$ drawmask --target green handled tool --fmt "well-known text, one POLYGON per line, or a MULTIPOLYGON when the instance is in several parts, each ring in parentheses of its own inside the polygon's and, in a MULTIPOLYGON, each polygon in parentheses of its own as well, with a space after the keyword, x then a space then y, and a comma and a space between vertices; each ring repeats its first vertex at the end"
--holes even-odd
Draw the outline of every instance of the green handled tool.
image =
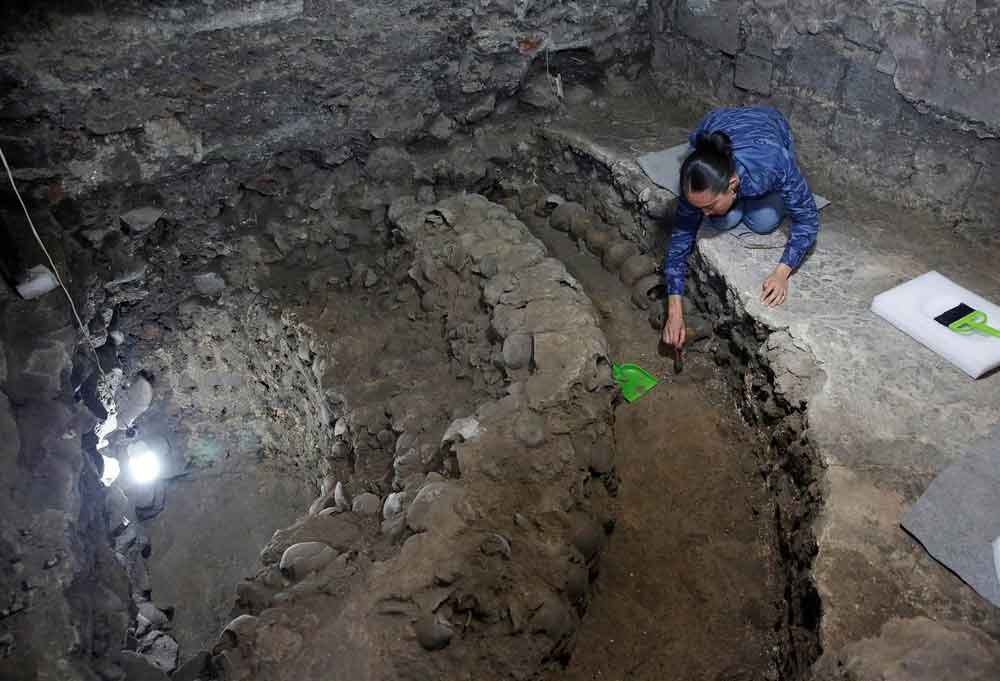
POLYGON ((936 321, 957 333, 964 334, 969 334, 976 330, 996 337, 1000 337, 1000 330, 987 325, 988 318, 985 312, 975 309, 963 303, 956 306, 935 317, 936 321))
POLYGON ((649 372, 634 364, 612 364, 613 379, 621 388, 625 401, 630 402, 636 400, 645 394, 657 384, 657 380, 649 372))

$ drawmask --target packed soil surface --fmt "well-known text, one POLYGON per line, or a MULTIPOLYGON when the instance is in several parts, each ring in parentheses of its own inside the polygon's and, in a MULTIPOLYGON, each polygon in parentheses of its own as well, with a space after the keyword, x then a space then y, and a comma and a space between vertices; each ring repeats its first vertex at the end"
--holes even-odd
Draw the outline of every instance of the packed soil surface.
POLYGON ((646 681, 745 681, 776 678, 777 639, 774 634, 782 615, 783 586, 773 531, 773 509, 758 470, 758 443, 753 432, 740 421, 725 385, 708 356, 688 351, 681 374, 674 374, 672 353, 659 343, 659 334, 629 300, 628 290, 592 256, 562 233, 542 227, 536 233, 581 283, 600 311, 615 362, 636 362, 661 380, 652 391, 632 404, 623 402, 616 411, 616 469, 621 482, 615 504, 617 523, 601 563, 594 596, 580 629, 574 653, 566 669, 549 673, 546 681, 623 680, 646 681))

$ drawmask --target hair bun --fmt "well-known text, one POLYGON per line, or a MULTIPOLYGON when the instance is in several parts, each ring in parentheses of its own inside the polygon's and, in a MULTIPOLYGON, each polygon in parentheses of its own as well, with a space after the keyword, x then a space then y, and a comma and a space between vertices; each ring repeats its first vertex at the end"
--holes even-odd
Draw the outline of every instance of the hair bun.
POLYGON ((699 151, 708 151, 727 159, 732 157, 732 143, 728 135, 721 131, 716 131, 710 133, 702 132, 698 133, 695 143, 695 149, 699 151))

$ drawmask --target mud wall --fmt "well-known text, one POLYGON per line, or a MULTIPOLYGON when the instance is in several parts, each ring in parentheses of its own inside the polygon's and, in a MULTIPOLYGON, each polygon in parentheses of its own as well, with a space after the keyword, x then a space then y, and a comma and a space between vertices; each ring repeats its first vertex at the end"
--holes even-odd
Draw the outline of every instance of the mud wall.
MULTIPOLYGON (((306 150, 331 167, 365 154, 372 141, 404 141, 449 136, 456 126, 470 125, 516 103, 518 92, 536 59, 570 49, 590 49, 600 61, 624 60, 645 50, 645 3, 626 0, 595 4, 495 2, 451 3, 418 1, 338 2, 314 0, 226 0, 208 5, 198 2, 102 2, 94 9, 44 9, 60 3, 36 3, 32 10, 7 9, 0 28, 0 120, 4 121, 3 145, 22 179, 38 181, 37 189, 51 195, 79 196, 105 185, 139 185, 196 169, 214 168, 232 161, 260 160, 286 149, 306 150)), ((186 204, 183 196, 164 196, 174 206, 186 204)))
POLYGON ((664 87, 692 98, 692 106, 766 104, 780 108, 789 117, 799 143, 801 160, 811 175, 826 174, 939 212, 945 226, 973 239, 993 238, 993 217, 1000 203, 991 181, 1000 167, 1000 94, 995 55, 1000 44, 1000 6, 995 2, 919 2, 795 0, 780 3, 761 0, 658 0, 650 10, 654 74, 664 87))

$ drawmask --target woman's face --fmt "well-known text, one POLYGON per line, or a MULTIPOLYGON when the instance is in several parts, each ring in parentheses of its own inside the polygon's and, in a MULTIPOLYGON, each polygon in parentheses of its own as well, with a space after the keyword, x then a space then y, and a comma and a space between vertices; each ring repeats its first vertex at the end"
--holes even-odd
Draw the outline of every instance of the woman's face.
POLYGON ((687 200, 696 208, 702 211, 704 215, 711 217, 724 215, 730 210, 736 198, 738 182, 738 178, 734 176, 730 181, 728 189, 721 193, 716 193, 709 190, 687 193, 687 200))

